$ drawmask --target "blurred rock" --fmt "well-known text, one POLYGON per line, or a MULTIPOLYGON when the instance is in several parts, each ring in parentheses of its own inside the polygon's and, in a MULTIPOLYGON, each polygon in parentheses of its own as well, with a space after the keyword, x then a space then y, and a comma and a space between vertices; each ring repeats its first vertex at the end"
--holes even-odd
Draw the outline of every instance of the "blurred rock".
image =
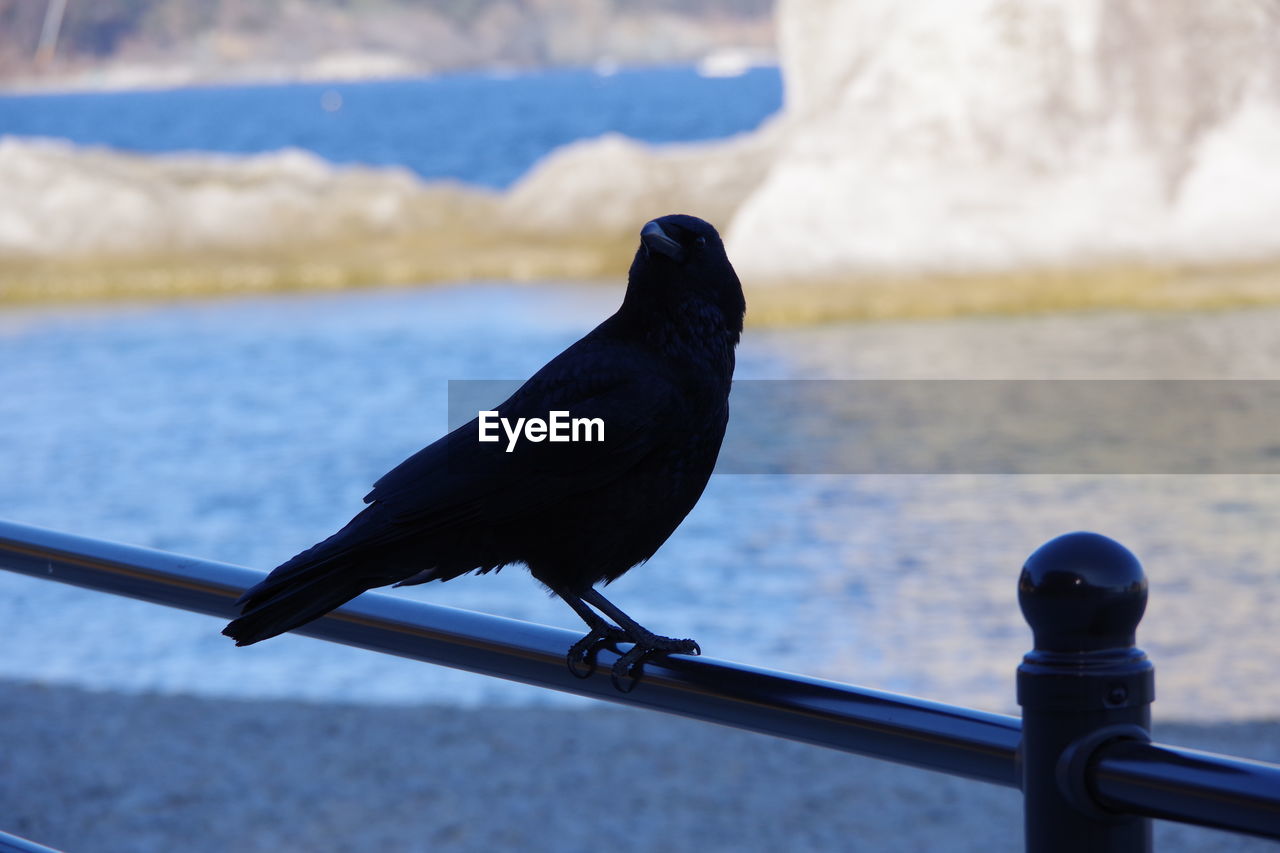
POLYGON ((0 258, 107 256, 300 246, 341 239, 408 234, 438 226, 489 200, 484 194, 443 185, 426 186, 406 169, 337 167, 312 154, 295 149, 245 157, 206 154, 143 156, 49 140, 0 137, 0 185, 6 189, 0 205, 0 258))
POLYGON ((727 239, 738 269, 753 280, 833 279, 854 274, 1000 270, 1126 263, 1225 262, 1274 258, 1280 249, 1280 48, 1280 13, 1264 0, 1204 4, 1193 0, 1041 0, 1031 3, 973 0, 903 4, 887 0, 780 0, 777 20, 787 98, 778 153, 765 179, 736 212, 727 239))
POLYGON ((544 232, 587 230, 609 237, 633 238, 640 222, 672 212, 689 212, 723 226, 763 178, 774 154, 776 135, 770 124, 756 132, 724 141, 655 147, 613 134, 564 146, 537 164, 503 199, 502 210, 513 228, 544 232))

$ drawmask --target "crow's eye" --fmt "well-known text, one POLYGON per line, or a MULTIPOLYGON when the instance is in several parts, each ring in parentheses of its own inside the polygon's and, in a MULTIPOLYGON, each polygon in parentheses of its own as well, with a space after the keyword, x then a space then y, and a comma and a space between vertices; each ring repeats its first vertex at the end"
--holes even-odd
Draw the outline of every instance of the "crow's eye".
POLYGON ((707 245, 707 240, 705 236, 698 236, 695 241, 695 245, 698 247, 703 247, 707 245))

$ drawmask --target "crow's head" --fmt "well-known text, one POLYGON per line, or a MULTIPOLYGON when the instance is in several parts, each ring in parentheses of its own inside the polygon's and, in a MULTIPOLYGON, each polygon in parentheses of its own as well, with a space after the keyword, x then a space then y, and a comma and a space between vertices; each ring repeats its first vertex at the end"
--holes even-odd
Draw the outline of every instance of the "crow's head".
POLYGON ((709 303, 720 309, 728 326, 740 330, 745 306, 740 282, 727 257, 723 243, 716 229, 706 221, 690 215, 674 214, 654 219, 643 226, 640 233, 640 245, 631 268, 629 294, 654 303, 683 304, 693 300, 709 303))
POLYGON ((641 245, 640 252, 651 262, 659 256, 676 265, 683 266, 709 260, 727 262, 722 241, 714 227, 705 221, 689 215, 674 214, 655 219, 645 224, 640 233, 641 245))

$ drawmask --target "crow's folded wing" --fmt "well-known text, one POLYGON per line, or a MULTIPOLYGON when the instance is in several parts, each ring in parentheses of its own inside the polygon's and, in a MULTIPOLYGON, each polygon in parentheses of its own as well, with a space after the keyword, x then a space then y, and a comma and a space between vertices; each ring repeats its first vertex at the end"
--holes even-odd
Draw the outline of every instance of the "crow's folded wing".
POLYGON ((614 357, 608 367, 594 372, 541 371, 495 410, 513 426, 519 418, 549 419, 551 411, 567 412, 570 419, 598 419, 603 425, 603 441, 534 442, 522 436, 512 446, 501 428, 497 442, 479 442, 478 419, 464 425, 406 460, 379 480, 367 497, 381 530, 367 530, 371 540, 386 542, 406 536, 439 533, 456 524, 502 522, 535 508, 542 509, 568 497, 608 486, 640 466, 656 450, 669 446, 687 428, 686 403, 675 384, 656 370, 643 370, 614 357))

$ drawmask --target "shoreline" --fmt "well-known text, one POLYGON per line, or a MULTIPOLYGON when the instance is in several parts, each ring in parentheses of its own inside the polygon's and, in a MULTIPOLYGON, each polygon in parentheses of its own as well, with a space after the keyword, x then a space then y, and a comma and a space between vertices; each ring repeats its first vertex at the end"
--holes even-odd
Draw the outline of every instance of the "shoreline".
MULTIPOLYGON (((388 707, 107 693, 0 680, 0 725, 6 736, 0 775, 1 829, 68 851, 426 849, 469 850, 697 850, 1021 850, 1021 800, 1015 791, 661 714, 594 703, 581 709, 388 707)), ((1259 760, 1280 761, 1280 721, 1209 724, 1161 723, 1157 706, 1156 740, 1259 760)), ((1164 851, 1260 851, 1273 849, 1270 842, 1157 821, 1156 843, 1164 851)))
MULTIPOLYGON (((309 256, 285 251, 268 256, 232 256, 221 259, 203 255, 132 264, 111 259, 0 263, 0 310, 106 305, 135 302, 149 304, 262 296, 304 296, 368 290, 479 286, 503 281, 523 287, 608 286, 623 282, 631 245, 621 237, 597 242, 548 241, 517 234, 509 241, 473 233, 466 239, 447 246, 436 234, 399 254, 366 246, 349 259, 334 258, 331 247, 309 256)), ((1280 304, 1280 261, 1203 267, 1118 266, 1105 268, 910 276, 852 277, 847 281, 804 281, 747 286, 748 326, 766 328, 808 327, 834 323, 957 318, 976 316, 1030 316, 1098 311, 1151 312, 1195 312, 1259 308, 1280 304)))
POLYGON ((254 67, 240 74, 228 74, 222 66, 199 69, 181 65, 146 65, 140 64, 89 68, 48 75, 16 75, 0 78, 0 97, 128 94, 200 89, 274 87, 289 86, 342 86, 409 82, 455 76, 471 76, 501 78, 517 75, 553 74, 563 72, 591 72, 603 78, 631 72, 677 68, 695 69, 702 77, 736 76, 756 68, 777 68, 779 64, 777 55, 748 48, 740 51, 748 57, 742 69, 729 74, 716 74, 709 62, 721 54, 713 51, 707 56, 657 61, 640 58, 619 62, 601 60, 556 64, 508 64, 443 67, 404 64, 389 72, 376 68, 367 71, 358 67, 349 72, 322 67, 313 69, 290 63, 254 67))

